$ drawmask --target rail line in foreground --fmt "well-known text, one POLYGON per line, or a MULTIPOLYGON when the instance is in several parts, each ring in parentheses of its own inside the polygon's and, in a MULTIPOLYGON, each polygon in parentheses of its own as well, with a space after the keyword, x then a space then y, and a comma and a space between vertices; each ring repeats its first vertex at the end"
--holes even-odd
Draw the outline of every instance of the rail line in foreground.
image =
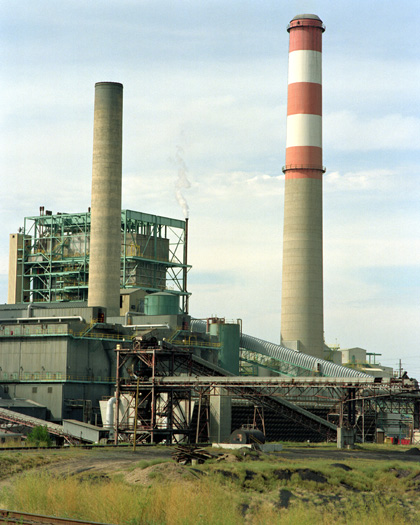
POLYGON ((112 525, 109 524, 64 518, 19 512, 5 509, 0 509, 0 523, 10 524, 29 525, 37 524, 48 525, 112 525))

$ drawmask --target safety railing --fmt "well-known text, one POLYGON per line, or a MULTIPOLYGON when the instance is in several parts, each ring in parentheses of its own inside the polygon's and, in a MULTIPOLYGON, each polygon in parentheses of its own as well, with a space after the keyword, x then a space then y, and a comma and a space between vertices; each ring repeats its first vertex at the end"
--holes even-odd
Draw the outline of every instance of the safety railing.
POLYGON ((200 348, 198 347, 211 348, 221 348, 221 343, 215 343, 196 340, 193 338, 189 338, 187 339, 176 339, 172 341, 171 341, 173 345, 184 347, 195 347, 200 348))
POLYGON ((65 374, 61 372, 48 371, 36 372, 30 372, 23 371, 19 372, 9 373, 6 372, 0 373, 0 381, 4 383, 9 382, 66 382, 70 381, 75 382, 85 382, 108 383, 115 383, 116 378, 112 376, 90 375, 79 375, 65 374))
POLYGON ((325 174, 326 168, 327 167, 313 164, 288 164, 282 167, 283 172, 290 170, 312 170, 321 171, 325 174))

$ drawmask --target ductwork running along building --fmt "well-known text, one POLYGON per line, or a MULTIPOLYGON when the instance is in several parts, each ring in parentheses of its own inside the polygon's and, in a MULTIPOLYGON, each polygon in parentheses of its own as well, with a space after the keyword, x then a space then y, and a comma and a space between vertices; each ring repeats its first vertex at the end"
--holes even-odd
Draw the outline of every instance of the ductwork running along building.
POLYGON ((407 390, 411 397, 417 385, 406 381, 380 381, 365 373, 324 358, 322 284, 322 181, 321 38, 325 27, 316 15, 300 15, 292 20, 288 29, 290 35, 286 165, 281 346, 243 333, 242 321, 215 317, 195 319, 190 316, 187 274, 191 267, 188 258, 188 221, 121 209, 123 85, 113 82, 98 82, 95 87, 91 210, 83 212, 54 213, 41 206, 39 215, 25 217, 21 231, 10 235, 8 304, 0 307, 0 420, 23 425, 16 400, 26 400, 26 418, 44 413, 52 432, 63 437, 61 422, 78 440, 88 429, 74 429, 78 422, 100 426, 101 432, 89 427, 89 433, 98 437, 104 429, 115 442, 172 442, 226 441, 241 425, 250 423, 265 433, 267 439, 314 440, 337 439, 337 429, 349 425, 360 438, 374 440, 378 420, 386 427, 386 413, 378 400, 396 393, 403 399, 407 390), (363 396, 369 394, 369 403, 364 403, 363 430, 359 426, 363 396))

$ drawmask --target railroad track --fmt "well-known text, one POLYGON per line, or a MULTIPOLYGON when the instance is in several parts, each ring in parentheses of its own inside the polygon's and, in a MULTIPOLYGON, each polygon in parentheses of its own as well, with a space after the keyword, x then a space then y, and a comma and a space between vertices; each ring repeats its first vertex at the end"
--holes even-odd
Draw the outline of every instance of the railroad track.
POLYGON ((0 523, 26 525, 39 524, 48 525, 111 525, 107 524, 94 522, 90 522, 78 520, 33 514, 18 512, 4 509, 0 509, 0 523))

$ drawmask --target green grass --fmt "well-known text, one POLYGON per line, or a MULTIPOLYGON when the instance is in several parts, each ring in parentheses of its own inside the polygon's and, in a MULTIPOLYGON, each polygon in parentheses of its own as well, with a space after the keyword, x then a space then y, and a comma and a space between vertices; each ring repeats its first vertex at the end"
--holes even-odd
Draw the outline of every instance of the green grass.
POLYGON ((131 469, 132 470, 136 469, 137 468, 144 469, 149 467, 152 466, 171 461, 172 460, 166 459, 153 459, 151 460, 141 460, 135 463, 131 469))
MULTIPOLYGON (((87 485, 74 477, 66 478, 55 478, 50 475, 29 473, 19 478, 3 500, 3 506, 34 513, 49 514, 66 517, 125 525, 140 523, 147 524, 191 525, 196 524, 242 524, 246 513, 247 523, 294 524, 345 524, 355 521, 359 525, 376 523, 397 525, 402 524, 418 523, 419 512, 406 507, 395 497, 390 494, 350 494, 337 505, 326 499, 318 499, 313 486, 300 486, 298 493, 309 501, 298 501, 287 509, 279 507, 276 503, 277 491, 260 492, 256 487, 241 487, 232 481, 220 482, 215 475, 196 481, 159 483, 151 487, 130 486, 119 480, 109 480, 93 485, 87 485)), ((293 482, 288 488, 297 488, 293 482)), ((331 493, 331 499, 337 495, 331 493)))
POLYGON ((240 513, 235 503, 241 496, 233 491, 229 496, 229 490, 213 481, 206 483, 199 481, 195 483, 185 482, 157 484, 152 487, 131 486, 118 479, 87 485, 74 477, 62 478, 55 478, 50 475, 29 473, 19 478, 14 485, 3 497, 3 506, 16 510, 23 510, 27 512, 53 515, 100 522, 113 523, 121 525, 141 523, 156 524, 192 525, 196 523, 233 524, 239 523, 240 513))
MULTIPOLYGON (((181 475, 171 479, 173 461, 164 460, 136 461, 133 468, 150 469, 148 485, 129 485, 121 475, 97 477, 93 480, 79 476, 55 477, 44 470, 33 470, 16 477, 11 488, 0 491, 0 507, 29 512, 124 525, 147 524, 153 525, 238 524, 343 525, 354 522, 358 525, 403 525, 420 523, 420 462, 392 461, 361 459, 346 455, 340 459, 288 459, 280 454, 245 458, 233 463, 210 461, 200 466, 180 467, 181 475), (308 471, 325 478, 324 482, 304 478, 308 471), (340 462, 352 468, 350 472, 331 465, 340 462), (279 471, 287 471, 286 479, 279 479, 279 471), (204 474, 197 476, 197 469, 204 474)), ((0 455, 0 471, 21 464, 21 470, 42 465, 45 458, 41 454, 0 455)), ((49 453, 47 460, 55 459, 60 456, 49 453)))

